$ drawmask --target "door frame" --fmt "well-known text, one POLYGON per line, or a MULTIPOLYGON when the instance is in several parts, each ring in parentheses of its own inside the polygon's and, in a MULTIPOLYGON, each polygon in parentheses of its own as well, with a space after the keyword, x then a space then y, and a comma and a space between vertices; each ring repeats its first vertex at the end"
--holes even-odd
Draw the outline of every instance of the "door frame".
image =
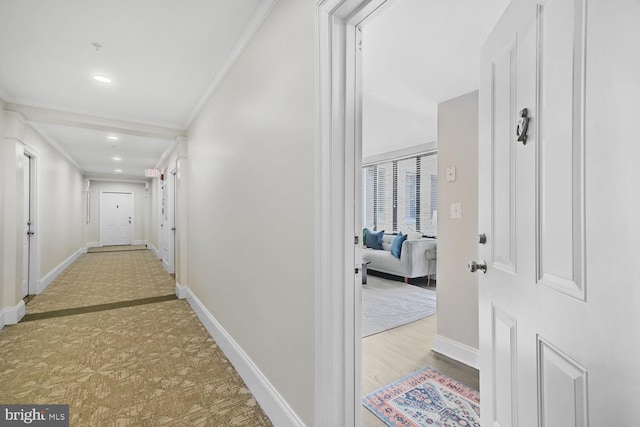
POLYGON ((29 273, 28 294, 38 294, 41 292, 40 285, 40 246, 38 214, 38 199, 37 195, 39 175, 38 170, 38 162, 39 152, 34 148, 24 145, 23 151, 24 155, 29 157, 30 167, 30 187, 29 191, 30 203, 31 231, 35 233, 31 237, 29 252, 29 273))
POLYGON ((98 211, 99 213, 99 246, 101 247, 105 246, 105 243, 103 227, 103 200, 105 194, 126 194, 130 195, 131 199, 131 238, 130 244, 133 244, 134 240, 135 214, 135 197, 133 191, 112 191, 100 190, 100 202, 98 211))
MULTIPOLYGON (((166 221, 164 233, 165 233, 165 245, 167 248, 167 253, 168 261, 165 261, 164 253, 162 255, 162 262, 165 269, 170 275, 175 273, 175 248, 176 212, 176 173, 177 169, 176 164, 172 164, 168 169, 165 176, 167 189, 167 199, 165 202, 165 207, 167 210, 166 221)), ((160 249, 164 251, 164 247, 160 249)))
POLYGON ((355 201, 362 159, 356 155, 361 152, 361 96, 358 92, 356 65, 357 27, 366 19, 371 19, 383 4, 389 4, 394 0, 320 0, 316 8, 317 102, 316 169, 317 173, 316 204, 315 337, 315 425, 332 425, 359 426, 361 422, 361 322, 357 314, 361 312, 360 289, 356 286, 360 274, 354 274, 356 250, 354 235, 361 239, 361 230, 356 229, 355 224, 359 220, 358 205, 355 201))

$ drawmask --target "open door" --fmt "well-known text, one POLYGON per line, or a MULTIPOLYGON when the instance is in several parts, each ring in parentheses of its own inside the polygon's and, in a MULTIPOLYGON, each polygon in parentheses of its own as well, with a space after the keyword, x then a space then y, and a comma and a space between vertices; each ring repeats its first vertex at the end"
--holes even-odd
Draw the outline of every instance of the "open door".
POLYGON ((483 48, 480 104, 479 231, 487 236, 479 246, 479 259, 471 261, 469 268, 479 274, 482 426, 591 426, 636 425, 635 402, 640 382, 638 335, 640 295, 634 261, 639 236, 637 220, 625 221, 639 213, 637 193, 639 149, 629 142, 637 139, 630 124, 638 118, 640 59, 632 53, 640 36, 640 2, 632 1, 608 2, 604 0, 513 0, 483 48), (616 171, 630 171, 618 178, 616 171))

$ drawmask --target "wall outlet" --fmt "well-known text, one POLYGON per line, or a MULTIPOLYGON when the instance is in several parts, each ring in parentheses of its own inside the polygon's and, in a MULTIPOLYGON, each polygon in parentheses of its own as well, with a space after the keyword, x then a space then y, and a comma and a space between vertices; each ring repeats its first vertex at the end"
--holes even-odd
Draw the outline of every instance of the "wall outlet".
POLYGON ((456 180, 456 167, 454 166, 450 167, 447 167, 446 172, 446 182, 455 182, 456 180))
POLYGON ((450 206, 451 214, 451 218, 454 219, 461 219, 462 215, 461 208, 461 203, 457 202, 453 203, 452 202, 450 206))

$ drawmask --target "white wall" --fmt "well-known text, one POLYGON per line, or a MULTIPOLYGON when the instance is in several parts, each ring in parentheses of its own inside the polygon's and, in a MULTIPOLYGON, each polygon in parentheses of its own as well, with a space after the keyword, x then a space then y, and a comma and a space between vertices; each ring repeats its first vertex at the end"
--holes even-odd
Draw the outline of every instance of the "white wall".
POLYGON ((315 1, 280 0, 193 123, 188 132, 189 146, 189 287, 242 349, 298 416, 308 425, 313 425, 314 320, 315 138, 315 1))
POLYGON ((44 276, 83 246, 81 239, 82 201, 82 175, 78 168, 51 145, 32 128, 28 125, 25 129, 25 144, 38 150, 38 181, 37 185, 38 209, 38 227, 41 255, 40 275, 44 276))
POLYGON ((142 241, 149 240, 148 229, 148 225, 151 219, 151 210, 150 183, 149 190, 145 190, 145 183, 121 182, 94 180, 90 180, 90 222, 86 225, 86 218, 83 218, 83 223, 87 229, 87 239, 85 243, 93 246, 98 245, 100 240, 100 193, 103 191, 109 191, 132 192, 134 196, 134 219, 133 240, 142 241))
MULTIPOLYGON (((477 184, 478 172, 478 92, 476 91, 439 104, 438 115, 438 171, 439 193, 438 204, 441 214, 438 220, 438 238, 437 283, 438 288, 437 325, 437 338, 442 338, 451 344, 460 344, 474 349, 478 349, 478 284, 477 275, 469 273, 466 266, 469 260, 475 260, 478 252, 478 188, 477 184), (462 203, 462 219, 451 219, 450 206, 453 202, 462 203), (446 167, 456 166, 456 182, 446 182, 446 167)), ((455 354, 448 354, 455 358, 460 358, 455 354)))
POLYGON ((2 258, 2 280, 0 284, 2 299, 2 308, 13 307, 21 301, 22 272, 23 200, 23 175, 25 147, 37 156, 37 178, 36 183, 37 205, 35 222, 33 226, 38 244, 35 270, 38 280, 54 270, 81 248, 82 178, 81 173, 75 165, 60 153, 18 115, 5 112, 4 128, 0 145, 1 180, 2 216, 1 234, 2 258))

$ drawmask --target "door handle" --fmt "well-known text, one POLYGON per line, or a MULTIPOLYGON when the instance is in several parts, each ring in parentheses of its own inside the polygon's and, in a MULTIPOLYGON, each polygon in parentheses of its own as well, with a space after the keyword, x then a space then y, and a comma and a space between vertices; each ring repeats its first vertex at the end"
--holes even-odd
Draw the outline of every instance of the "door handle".
POLYGON ((473 273, 479 270, 480 271, 485 274, 487 269, 486 261, 482 261, 481 263, 477 263, 476 261, 471 261, 468 263, 468 267, 469 271, 473 273))
POLYGON ((523 108, 520 112, 520 118, 517 123, 516 130, 517 141, 519 141, 526 145, 529 120, 527 108, 523 108))

